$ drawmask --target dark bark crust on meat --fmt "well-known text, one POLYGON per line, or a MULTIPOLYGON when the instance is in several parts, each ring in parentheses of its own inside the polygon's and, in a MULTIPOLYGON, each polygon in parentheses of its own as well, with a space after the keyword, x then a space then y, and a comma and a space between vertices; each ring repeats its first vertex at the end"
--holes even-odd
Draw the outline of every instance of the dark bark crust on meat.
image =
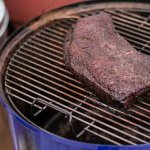
MULTIPOLYGON (((80 80, 87 88, 88 89, 95 93, 100 99, 104 98, 107 103, 108 104, 112 105, 116 105, 116 102, 123 106, 128 107, 140 96, 150 90, 150 77, 149 79, 148 75, 150 72, 150 60, 149 56, 146 55, 136 51, 125 39, 116 32, 114 27, 112 24, 112 19, 110 15, 106 13, 103 12, 99 15, 97 15, 80 19, 79 20, 75 25, 73 25, 67 34, 65 39, 64 46, 64 59, 66 66, 66 68, 72 72, 78 80, 80 80), (97 51, 106 51, 100 47, 101 48, 95 48, 91 49, 91 54, 87 55, 89 53, 86 50, 89 46, 86 47, 87 42, 85 45, 83 43, 77 42, 77 45, 75 45, 76 39, 79 38, 79 41, 82 35, 86 40, 88 39, 90 43, 92 38, 93 37, 87 36, 89 35, 85 32, 86 30, 92 32, 91 29, 88 28, 88 24, 84 24, 83 22, 88 22, 93 21, 93 16, 94 18, 95 16, 94 21, 100 21, 98 20, 101 16, 103 23, 97 23, 97 22, 91 22, 92 25, 93 23, 93 29, 97 30, 97 32, 100 32, 98 27, 97 27, 96 23, 99 25, 100 24, 100 29, 102 32, 104 28, 104 32, 98 34, 103 36, 108 36, 108 42, 110 39, 110 48, 109 46, 109 42, 107 43, 105 48, 109 51, 108 49, 110 49, 113 56, 112 56, 113 59, 117 59, 113 52, 112 53, 113 49, 118 55, 118 50, 112 48, 116 46, 120 47, 121 43, 125 52, 120 53, 125 55, 129 52, 130 53, 134 52, 132 56, 121 56, 120 59, 125 58, 125 61, 131 61, 131 65, 129 65, 129 67, 133 66, 134 68, 139 67, 136 65, 137 64, 132 62, 133 57, 140 57, 139 59, 135 59, 141 68, 141 71, 147 71, 146 73, 142 74, 139 75, 143 75, 142 80, 141 82, 136 79, 134 81, 142 84, 139 86, 135 83, 134 84, 138 87, 135 90, 131 83, 130 84, 130 79, 129 80, 129 88, 131 88, 132 89, 128 92, 125 88, 122 82, 121 71, 117 70, 120 73, 116 75, 116 76, 108 72, 112 69, 107 67, 108 62, 104 60, 105 66, 102 66, 107 69, 103 73, 107 72, 107 75, 112 76, 112 77, 117 84, 112 86, 115 86, 118 90, 112 92, 112 90, 109 83, 114 80, 107 81, 107 79, 106 78, 107 83, 102 83, 100 84, 98 77, 101 78, 101 74, 98 72, 98 76, 97 78, 97 73, 95 73, 97 70, 93 73, 90 73, 89 66, 91 67, 89 63, 90 62, 86 62, 86 60, 82 60, 79 55, 78 57, 74 56, 73 50, 78 47, 80 48, 75 52, 77 53, 85 50, 86 52, 81 54, 81 58, 86 53, 87 57, 84 57, 92 61, 98 57, 92 53, 92 50, 96 52, 97 51), (79 24, 84 25, 85 30, 83 29, 84 31, 81 30, 81 34, 78 38, 78 28, 79 24), (76 63, 80 63, 83 70, 87 71, 91 74, 89 75, 81 71, 80 71, 79 67, 80 65, 76 63), (111 46, 111 37, 115 44, 111 46), (120 95, 119 90, 124 89, 123 94, 121 93, 120 95), (81 43, 84 48, 79 47, 81 43), (117 79, 118 75, 121 78, 117 79), (121 41, 117 41, 117 37, 119 40, 121 41), (143 61, 140 64, 139 61, 143 61), (111 34, 109 38, 109 33, 111 34), (125 46, 123 45, 128 45, 124 48, 125 46), (79 62, 76 62, 76 58, 77 60, 79 62), (119 44, 118 42, 120 42, 120 45, 119 44), (94 78, 91 80, 89 79, 94 78), (111 31, 106 31, 109 30, 111 31), (85 33, 85 38, 84 36, 85 33), (91 58, 94 57, 96 58, 91 58)), ((112 67, 116 65, 116 67, 120 65, 120 64, 113 64, 117 60, 113 61, 112 62, 112 67)), ((133 76, 134 74, 138 77, 137 75, 138 71, 133 71, 133 76)), ((123 66, 124 68, 128 67, 128 63, 123 66)), ((103 40, 101 37, 100 41, 103 45, 103 40)), ((95 40, 99 40, 96 36, 95 40)), ((105 54, 110 56, 108 58, 111 57, 109 54, 105 54)), ((119 60, 120 63, 123 60, 119 60)), ((130 72, 129 73, 129 78, 130 78, 130 72)), ((107 58, 105 55, 104 58, 107 58)), ((126 75, 125 78, 128 78, 126 75)), ((94 30, 93 33, 94 35, 94 30)), ((127 86, 128 88, 128 83, 127 86)), ((134 76, 133 77, 134 80, 134 76)))

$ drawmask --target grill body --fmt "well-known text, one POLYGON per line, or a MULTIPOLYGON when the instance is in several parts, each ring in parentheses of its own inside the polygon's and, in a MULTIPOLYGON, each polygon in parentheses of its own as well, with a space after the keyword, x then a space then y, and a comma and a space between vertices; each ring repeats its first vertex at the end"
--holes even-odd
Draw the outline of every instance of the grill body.
POLYGON ((32 125, 21 117, 10 108, 7 103, 5 103, 1 98, 1 102, 8 112, 9 119, 12 135, 14 142, 14 149, 17 150, 149 150, 150 148, 150 144, 135 145, 129 146, 119 146, 107 145, 91 144, 80 142, 78 142, 71 140, 66 139, 47 132, 37 127, 32 125))
MULTIPOLYGON (((27 114, 30 109, 31 108, 26 105, 22 107, 20 106, 20 110, 14 105, 20 95, 18 94, 15 99, 11 100, 9 93, 10 89, 8 87, 7 95, 4 91, 5 87, 5 83, 4 78, 7 80, 5 76, 6 68, 12 56, 17 47, 19 47, 19 42, 21 46, 21 44, 25 39, 38 30, 42 30, 42 26, 50 22, 54 19, 59 19, 64 17, 63 12, 67 14, 66 16, 73 15, 72 11, 74 8, 74 12, 79 11, 83 11, 83 16, 85 10, 90 8, 89 5, 82 6, 81 10, 73 6, 69 11, 65 9, 57 10, 59 12, 52 12, 45 15, 34 20, 20 29, 7 41, 3 47, 4 51, 1 57, 0 70, 0 77, 1 83, 0 85, 1 101, 4 106, 8 112, 11 130, 14 142, 14 149, 17 150, 142 150, 140 149, 149 150, 150 148, 150 144, 138 144, 128 145, 122 146, 124 145, 96 144, 81 142, 61 137, 54 134, 45 130, 31 121, 32 119, 27 118, 24 114, 21 113, 25 107, 27 114)), ((110 8, 126 8, 128 5, 128 9, 132 9, 136 7, 135 11, 143 5, 143 7, 147 7, 147 11, 149 8, 149 6, 145 4, 127 3, 103 3, 98 5, 100 9, 105 9, 105 7, 110 8)), ((149 104, 147 102, 145 110, 142 108, 145 113, 145 117, 149 117, 148 113, 148 108, 149 104)), ((33 107, 37 105, 34 101, 31 105, 33 107)), ((148 50, 143 48, 145 53, 149 53, 148 50)), ((142 119, 141 114, 133 117, 141 116, 137 119, 142 119)), ((150 121, 145 120, 147 125, 150 121)), ((60 26, 59 30, 64 31, 60 26)), ((24 99, 24 101, 29 101, 28 99, 24 99)), ((132 129, 139 133, 136 129, 132 129)), ((140 132, 141 137, 144 136, 140 132)), ((56 44, 55 37, 54 39, 53 39, 56 44)), ((137 44, 137 48, 139 48, 138 43, 137 44)), ((97 7, 96 3, 94 7, 97 7)), ((9 81, 12 78, 8 78, 9 81)), ((55 107, 52 104, 51 107, 55 107)), ((121 116, 124 116, 123 112, 121 116)), ((57 36, 57 34, 59 33, 55 32, 57 36)), ((56 53, 54 50, 54 55, 56 53)), ((76 15, 73 16, 76 18, 76 15)), ((59 67, 56 69, 60 69, 59 67)), ((136 124, 139 122, 135 122, 136 124)), ((7 85, 10 86, 11 84, 7 85)), ((144 124, 146 123, 141 122, 144 124)), ((143 25, 140 26, 143 27, 143 25)), ((36 35, 39 36, 39 34, 36 35)), ((66 22, 65 25, 66 27, 66 22)), ((13 68, 8 68, 11 69, 13 68)), ((16 80, 12 81, 13 82, 16 80)), ((13 94, 16 92, 12 93, 13 94)), ((28 94, 30 93, 25 93, 28 94)), ((142 106, 137 106, 140 107, 142 106)), ((128 118, 123 118, 126 119, 128 118)))

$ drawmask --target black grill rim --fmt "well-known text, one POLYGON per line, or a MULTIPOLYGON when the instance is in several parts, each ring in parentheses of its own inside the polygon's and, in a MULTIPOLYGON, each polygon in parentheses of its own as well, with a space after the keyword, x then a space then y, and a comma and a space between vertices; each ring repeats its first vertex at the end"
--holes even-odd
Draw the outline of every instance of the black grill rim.
MULTIPOLYGON (((17 113, 28 122, 37 128, 41 130, 46 133, 50 133, 49 132, 38 126, 31 121, 22 114, 17 108, 11 100, 9 101, 5 94, 5 90, 4 81, 5 74, 8 62, 9 62, 11 57, 16 49, 14 49, 24 41, 24 39, 25 39, 39 28, 51 21, 59 19, 58 17, 57 19, 58 14, 62 13, 63 10, 66 14, 66 15, 70 15, 74 14, 72 11, 74 7, 75 12, 76 11, 82 11, 82 7, 84 8, 83 11, 87 11, 90 4, 90 6, 92 5, 94 6, 93 2, 90 2, 89 5, 84 3, 80 3, 83 5, 77 5, 78 7, 76 10, 76 5, 75 5, 68 7, 68 6, 62 9, 51 11, 53 12, 49 12, 42 16, 37 17, 25 25, 23 26, 12 35, 4 44, 1 49, 0 64, 0 89, 1 97, 9 106, 13 108, 13 112, 14 111, 17 113), (69 14, 66 13, 69 12, 69 14), (70 13, 69 11, 70 9, 70 13), (44 21, 44 25, 43 23, 44 21)), ((116 8, 115 5, 116 5, 119 7, 121 3, 122 8, 128 8, 126 7, 133 8, 138 8, 143 7, 143 9, 149 9, 150 11, 150 4, 148 3, 141 3, 125 2, 127 3, 122 2, 116 3, 118 2, 115 2, 111 3, 101 3, 103 8, 116 8)), ((64 18, 65 14, 62 15, 64 16, 59 16, 63 18, 64 18)))

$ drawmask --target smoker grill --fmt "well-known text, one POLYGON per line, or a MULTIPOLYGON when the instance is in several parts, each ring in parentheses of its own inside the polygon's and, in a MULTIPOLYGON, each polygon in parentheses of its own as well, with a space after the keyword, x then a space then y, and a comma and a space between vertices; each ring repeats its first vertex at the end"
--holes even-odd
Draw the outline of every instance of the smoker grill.
POLYGON ((149 55, 150 53, 150 47, 149 43, 150 37, 150 4, 142 3, 121 2, 111 3, 88 2, 63 8, 46 14, 35 19, 20 29, 7 41, 3 47, 3 52, 1 56, 0 68, 1 72, 1 92, 2 102, 8 111, 14 143, 16 150, 91 150, 98 150, 103 149, 110 150, 139 150, 143 149, 150 150, 150 109, 149 93, 139 99, 129 110, 125 110, 119 106, 108 106, 103 99, 99 99, 92 93, 85 88, 65 67, 63 57, 63 44, 65 36, 71 25, 75 23, 78 18, 100 13, 103 10, 111 14, 116 28, 120 34, 126 38, 137 50, 149 55))

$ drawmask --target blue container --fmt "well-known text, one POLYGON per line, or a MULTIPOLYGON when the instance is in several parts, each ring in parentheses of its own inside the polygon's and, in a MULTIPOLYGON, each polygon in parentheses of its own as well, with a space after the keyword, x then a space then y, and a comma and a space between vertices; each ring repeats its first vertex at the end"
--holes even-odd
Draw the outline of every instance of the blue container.
POLYGON ((91 144, 80 142, 75 141, 63 138, 48 132, 38 127, 31 124, 21 117, 15 112, 12 109, 4 100, 0 99, 3 105, 7 111, 8 113, 11 131, 13 139, 14 145, 14 150, 150 150, 150 144, 137 145, 127 146, 121 146, 105 145, 91 144))

